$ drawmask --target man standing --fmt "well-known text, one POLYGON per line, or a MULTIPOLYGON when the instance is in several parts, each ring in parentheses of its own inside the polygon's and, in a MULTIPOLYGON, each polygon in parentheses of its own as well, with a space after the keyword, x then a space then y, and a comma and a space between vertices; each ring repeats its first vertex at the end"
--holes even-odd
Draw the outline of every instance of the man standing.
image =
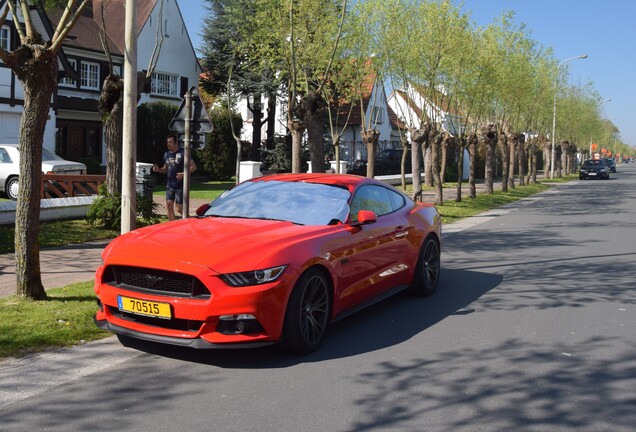
MULTIPOLYGON (((164 162, 164 167, 153 166, 153 172, 167 174, 166 195, 166 208, 169 221, 175 220, 174 205, 176 201, 176 210, 182 215, 183 193, 184 164, 185 160, 184 149, 179 147, 176 135, 171 133, 167 135, 167 150, 163 156, 164 162)), ((196 170, 196 166, 193 160, 190 158, 189 171, 192 175, 196 170)))

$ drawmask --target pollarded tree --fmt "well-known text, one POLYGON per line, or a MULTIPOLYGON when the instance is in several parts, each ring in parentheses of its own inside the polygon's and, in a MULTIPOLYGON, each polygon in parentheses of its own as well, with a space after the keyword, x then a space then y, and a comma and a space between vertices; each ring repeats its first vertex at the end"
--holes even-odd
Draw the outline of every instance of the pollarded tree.
POLYGON ((301 172, 301 145, 303 136, 306 131, 311 158, 312 168, 315 172, 325 171, 324 150, 324 116, 327 104, 322 94, 322 89, 330 80, 335 59, 341 56, 340 40, 347 10, 347 0, 264 0, 257 3, 257 11, 245 37, 256 50, 262 68, 275 70, 287 93, 287 125, 292 137, 292 172, 301 172))
POLYGON ((56 5, 65 4, 65 10, 52 35, 41 35, 34 20, 37 10, 42 11, 43 3, 35 0, 7 0, 0 21, 0 27, 4 25, 10 12, 21 44, 10 52, 0 47, 0 58, 15 74, 22 84, 24 91, 24 107, 21 119, 19 140, 20 152, 20 185, 16 210, 15 237, 15 250, 17 293, 19 297, 34 299, 43 299, 47 297, 41 281, 39 247, 40 192, 42 185, 42 174, 41 167, 43 138, 52 96, 57 82, 58 62, 57 56, 64 40, 75 24, 81 13, 89 2, 73 0, 49 2, 56 5))

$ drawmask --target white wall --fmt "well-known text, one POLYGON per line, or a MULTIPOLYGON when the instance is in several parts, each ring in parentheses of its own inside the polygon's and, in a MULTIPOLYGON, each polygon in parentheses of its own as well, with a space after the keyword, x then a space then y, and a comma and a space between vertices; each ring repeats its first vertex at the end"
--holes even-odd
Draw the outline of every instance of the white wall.
MULTIPOLYGON (((202 71, 198 62, 176 0, 165 0, 162 21, 160 23, 159 16, 160 6, 159 1, 155 6, 150 16, 140 31, 137 48, 138 52, 137 66, 139 70, 148 69, 151 55, 156 43, 158 26, 163 29, 164 36, 158 61, 154 72, 160 72, 188 77, 188 88, 198 85, 199 76, 202 71)), ((180 105, 182 99, 180 94, 177 98, 166 97, 155 95, 150 95, 143 93, 139 104, 154 101, 160 101, 180 105)))

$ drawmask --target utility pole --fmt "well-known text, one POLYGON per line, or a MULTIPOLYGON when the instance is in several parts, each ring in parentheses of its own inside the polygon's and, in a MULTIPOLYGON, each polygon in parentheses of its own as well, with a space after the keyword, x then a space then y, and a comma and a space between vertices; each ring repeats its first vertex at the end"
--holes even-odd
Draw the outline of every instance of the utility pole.
POLYGON ((185 95, 185 115, 184 160, 184 178, 183 201, 183 211, 182 216, 184 219, 189 217, 189 205, 190 183, 190 175, 191 146, 192 101, 192 90, 188 90, 185 95))
POLYGON ((136 0, 125 0, 125 45, 124 68, 124 97, 123 120, 122 183, 121 228, 121 235, 136 228, 136 181, 135 177, 136 171, 136 129, 137 119, 136 115, 137 99, 137 43, 136 12, 137 4, 136 0))

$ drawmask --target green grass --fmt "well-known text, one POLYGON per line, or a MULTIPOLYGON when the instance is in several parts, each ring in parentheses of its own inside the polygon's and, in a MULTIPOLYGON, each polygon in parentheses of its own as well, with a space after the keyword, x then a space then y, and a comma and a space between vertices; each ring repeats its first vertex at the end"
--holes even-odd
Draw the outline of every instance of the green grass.
MULTIPOLYGON (((113 230, 108 230, 90 225, 83 219, 79 220, 66 220, 46 222, 41 223, 39 236, 41 248, 61 246, 83 243, 96 240, 110 239, 117 236, 120 232, 113 230)), ((14 246, 15 228, 13 224, 0 226, 0 253, 7 253, 14 252, 14 246)))
POLYGON ((24 300, 13 296, 0 298, 0 360, 9 357, 18 357, 52 348, 67 347, 106 337, 110 334, 96 327, 92 319, 97 307, 93 290, 93 283, 89 281, 60 288, 47 290, 49 300, 39 301, 24 300))
MULTIPOLYGON (((0 359, 24 355, 34 352, 79 344, 108 336, 110 333, 98 329, 91 320, 97 308, 91 281, 48 290, 49 299, 45 301, 36 301, 20 299, 15 296, 0 299, 0 359)), ((438 207, 444 223, 448 224, 518 200, 548 189, 550 184, 567 182, 577 177, 573 175, 568 177, 551 180, 542 180, 538 183, 512 189, 505 193, 498 191, 491 195, 478 194, 475 199, 465 198, 459 203, 454 201, 455 194, 445 197, 445 203, 438 207)), ((41 229, 41 247, 48 247, 114 237, 119 233, 91 227, 82 220, 43 223, 41 229)), ((192 191, 200 198, 212 199, 231 187, 234 183, 209 182, 193 185, 192 191)), ((0 227, 0 247, 2 251, 13 250, 13 227, 0 227)), ((454 187, 448 183, 445 187, 454 187)))
MULTIPOLYGON (((190 191, 190 199, 207 199, 211 201, 227 190, 235 186, 235 182, 229 182, 207 181, 204 182, 198 181, 194 178, 191 184, 190 191)), ((158 194, 165 193, 165 183, 158 184, 154 184, 153 194, 158 194)))

